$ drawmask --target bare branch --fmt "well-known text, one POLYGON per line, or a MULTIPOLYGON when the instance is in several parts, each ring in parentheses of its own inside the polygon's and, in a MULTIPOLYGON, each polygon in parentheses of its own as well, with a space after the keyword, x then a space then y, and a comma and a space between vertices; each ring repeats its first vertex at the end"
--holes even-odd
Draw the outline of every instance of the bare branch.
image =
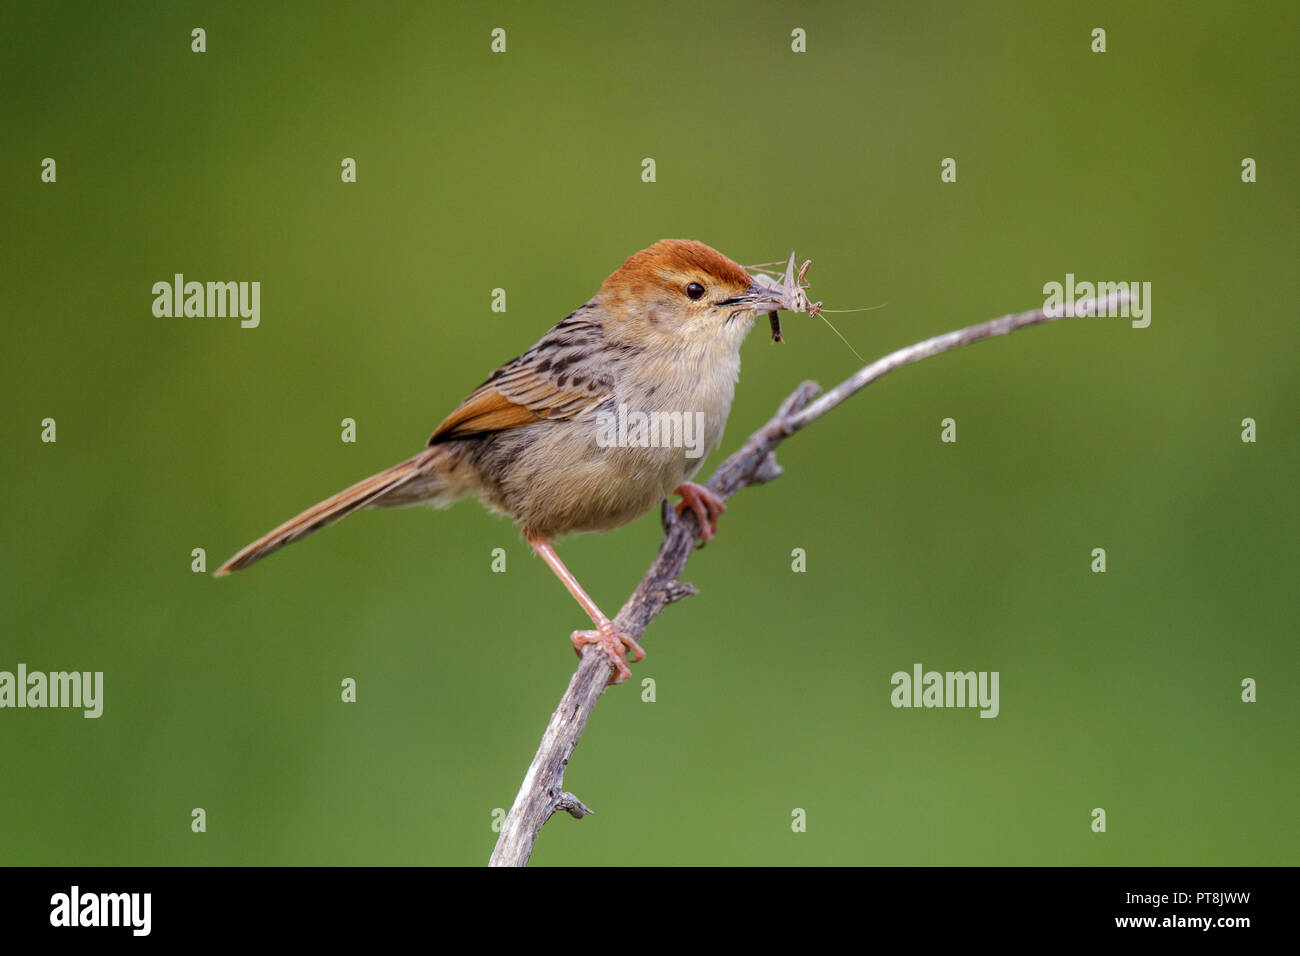
MULTIPOLYGON (((782 441, 839 405, 876 380, 901 367, 962 346, 1031 326, 1075 315, 1113 314, 1128 302, 1128 293, 1122 291, 1107 298, 1009 315, 932 338, 893 352, 870 364, 819 398, 820 388, 807 381, 783 402, 776 414, 720 466, 708 482, 709 489, 727 499, 745 487, 770 481, 782 474, 773 452, 782 441)), ((612 672, 609 660, 598 646, 589 646, 548 726, 501 831, 489 864, 493 866, 526 866, 542 826, 559 809, 579 818, 592 812, 562 788, 564 771, 586 723, 612 672)), ((678 518, 666 507, 662 510, 665 535, 656 556, 637 588, 614 619, 619 630, 639 639, 653 619, 669 604, 697 593, 693 586, 677 580, 694 548, 699 529, 694 513, 689 509, 678 518)))

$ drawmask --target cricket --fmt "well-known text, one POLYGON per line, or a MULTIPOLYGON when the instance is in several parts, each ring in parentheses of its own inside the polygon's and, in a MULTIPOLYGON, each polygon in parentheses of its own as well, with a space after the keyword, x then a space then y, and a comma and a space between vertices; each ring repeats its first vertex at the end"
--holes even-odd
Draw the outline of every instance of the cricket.
MULTIPOLYGON (((781 262, 761 263, 745 268, 760 287, 779 296, 782 310, 805 313, 810 317, 821 318, 860 361, 866 361, 830 321, 823 315, 823 311, 838 311, 842 312, 869 311, 880 306, 857 309, 824 310, 822 301, 810 301, 805 290, 809 287, 805 279, 812 264, 812 259, 805 260, 795 273, 796 256, 793 250, 781 274, 772 267, 779 266, 781 262)), ((784 341, 778 311, 767 312, 771 327, 772 341, 777 344, 784 341)))

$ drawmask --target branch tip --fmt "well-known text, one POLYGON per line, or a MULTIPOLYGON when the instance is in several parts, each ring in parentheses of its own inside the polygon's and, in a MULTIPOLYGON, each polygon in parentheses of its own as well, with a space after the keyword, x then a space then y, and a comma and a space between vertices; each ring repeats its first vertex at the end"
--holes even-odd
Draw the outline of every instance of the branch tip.
POLYGON ((784 400, 778 410, 777 417, 783 418, 800 411, 821 394, 822 390, 820 385, 816 381, 806 380, 800 384, 796 390, 784 400))
POLYGON ((586 816, 591 815, 595 812, 582 803, 583 802, 570 792, 562 791, 559 795, 551 813, 559 811, 567 812, 571 816, 579 820, 586 816))
POLYGON ((754 470, 751 484, 763 484, 779 478, 783 473, 783 469, 778 463, 773 452, 768 452, 758 464, 754 470))
POLYGON ((675 580, 666 585, 663 590, 666 603, 671 604, 691 596, 695 596, 699 594, 698 590, 692 583, 675 580))

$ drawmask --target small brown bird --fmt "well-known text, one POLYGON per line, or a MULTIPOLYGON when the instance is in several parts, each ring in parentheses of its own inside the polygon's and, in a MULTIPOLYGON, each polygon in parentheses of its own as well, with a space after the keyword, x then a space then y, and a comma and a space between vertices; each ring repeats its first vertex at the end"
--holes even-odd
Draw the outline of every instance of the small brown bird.
POLYGON ((664 239, 634 255, 606 279, 593 298, 552 328, 536 345, 498 369, 436 428, 424 451, 317 504, 238 552, 214 573, 223 577, 359 509, 427 503, 442 507, 472 493, 492 510, 509 516, 590 617, 596 630, 576 631, 570 637, 577 652, 590 643, 599 643, 613 665, 612 684, 629 678, 626 649, 639 661, 645 653, 631 636, 620 633, 559 559, 550 542, 567 533, 609 530, 633 521, 673 493, 682 496, 676 511, 694 510, 705 542, 715 534, 724 501, 690 479, 722 437, 739 373, 739 348, 757 315, 778 310, 783 300, 771 287, 757 283, 741 266, 701 242, 664 239))

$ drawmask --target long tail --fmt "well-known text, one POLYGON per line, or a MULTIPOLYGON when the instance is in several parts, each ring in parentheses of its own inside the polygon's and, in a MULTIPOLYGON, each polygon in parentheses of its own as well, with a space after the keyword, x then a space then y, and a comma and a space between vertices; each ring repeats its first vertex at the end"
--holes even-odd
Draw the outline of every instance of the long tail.
POLYGON ((362 508, 379 503, 379 499, 425 473, 437 449, 429 449, 412 458, 365 479, 306 510, 242 549, 213 573, 218 578, 244 568, 287 545, 362 508))

